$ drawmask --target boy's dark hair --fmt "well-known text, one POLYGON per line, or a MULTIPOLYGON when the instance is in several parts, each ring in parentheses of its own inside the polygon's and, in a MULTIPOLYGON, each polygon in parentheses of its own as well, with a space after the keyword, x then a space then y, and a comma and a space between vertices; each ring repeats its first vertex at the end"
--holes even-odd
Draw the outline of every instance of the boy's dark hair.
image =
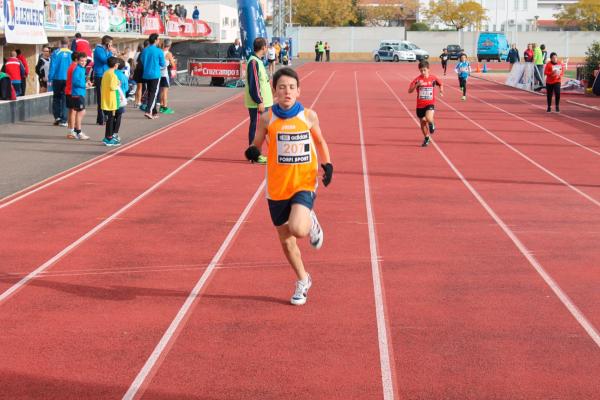
POLYGON ((419 70, 420 69, 424 68, 428 68, 430 67, 429 62, 425 60, 421 60, 418 65, 419 70))
POLYGON ((109 57, 107 61, 107 64, 109 68, 113 68, 116 65, 120 63, 120 59, 116 57, 109 57))
POLYGON ((81 53, 77 52, 72 52, 71 57, 72 61, 75 62, 79 59, 79 54, 81 53))
POLYGON ((112 36, 106 35, 102 37, 101 41, 102 45, 107 46, 109 42, 113 40, 112 36))
POLYGON ((541 50, 545 50, 546 48, 544 44, 543 43, 540 47, 541 50))
POLYGON ((550 58, 554 57, 552 56, 557 56, 557 53, 555 52, 551 52, 550 54, 550 58))
POLYGON ((87 54, 84 52, 75 52, 73 53, 77 55, 76 57, 76 61, 77 61, 83 58, 87 59, 87 54))
POLYGON ((119 66, 118 68, 119 70, 123 70, 125 67, 125 62, 122 58, 118 58, 119 66))
POLYGON ((301 86, 300 85, 300 82, 299 77, 297 73, 294 69, 287 67, 283 67, 276 71, 273 75, 273 88, 276 88, 278 80, 283 76, 291 77, 291 78, 295 79, 297 83, 297 87, 301 86))
POLYGON ((21 53, 21 49, 16 49, 15 51, 17 55, 21 55, 22 51, 21 53))
POLYGON ((148 47, 149 43, 149 40, 147 39, 145 40, 144 40, 143 44, 143 48, 144 48, 148 47))
POLYGON ((159 35, 156 33, 152 33, 154 34, 150 34, 148 39, 149 43, 150 44, 154 44, 158 39, 159 35))
POLYGON ((255 39, 253 43, 253 48, 254 52, 260 51, 261 49, 267 45, 266 40, 266 39, 262 37, 259 37, 255 39))
POLYGON ((82 37, 81 33, 77 32, 75 35, 75 38, 79 38, 78 39, 82 37))

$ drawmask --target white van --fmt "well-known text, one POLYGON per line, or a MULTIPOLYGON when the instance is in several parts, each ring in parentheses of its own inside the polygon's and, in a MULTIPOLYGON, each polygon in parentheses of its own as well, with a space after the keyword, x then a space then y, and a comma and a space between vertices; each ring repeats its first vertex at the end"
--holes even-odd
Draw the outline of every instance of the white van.
POLYGON ((403 40, 380 40, 380 47, 388 45, 393 47, 397 50, 402 51, 411 51, 415 53, 417 60, 426 60, 430 57, 427 51, 420 48, 418 46, 411 42, 403 40))

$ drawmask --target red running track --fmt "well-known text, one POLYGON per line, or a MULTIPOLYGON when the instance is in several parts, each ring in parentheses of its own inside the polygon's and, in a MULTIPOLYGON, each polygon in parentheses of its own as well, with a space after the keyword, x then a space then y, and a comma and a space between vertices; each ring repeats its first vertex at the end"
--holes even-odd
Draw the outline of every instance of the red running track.
POLYGON ((595 201, 600 201, 598 170, 598 137, 589 125, 599 123, 591 112, 564 106, 562 112, 582 121, 542 113, 522 101, 545 101, 502 90, 483 81, 471 80, 469 102, 460 102, 455 79, 448 77, 446 95, 437 105, 435 146, 424 149, 413 117, 414 95, 406 94, 407 80, 417 74, 414 64, 310 64, 302 69, 302 103, 315 105, 337 169, 332 186, 318 189, 317 211, 325 231, 325 246, 317 253, 303 243, 304 260, 315 281, 306 307, 288 306, 294 278, 281 253, 262 194, 256 195, 264 175, 261 167, 243 162, 240 154, 246 143, 246 114, 239 100, 230 101, 102 162, 0 209, 1 233, 0 296, 20 281, 25 284, 0 301, 1 386, 6 398, 121 398, 129 395, 153 399, 309 398, 410 399, 595 399, 600 391, 600 339, 595 336, 600 325, 599 262, 600 216, 595 201), (380 271, 384 289, 379 303, 372 272, 380 271), (563 138, 508 115, 506 111, 556 132, 563 138), (44 264, 46 269, 25 283, 21 279, 44 264), (186 312, 175 325, 171 323, 185 304, 186 312), (373 224, 368 223, 368 204, 372 204, 373 224), (530 260, 547 273, 545 281, 530 260), (200 295, 189 297, 194 286, 200 295))

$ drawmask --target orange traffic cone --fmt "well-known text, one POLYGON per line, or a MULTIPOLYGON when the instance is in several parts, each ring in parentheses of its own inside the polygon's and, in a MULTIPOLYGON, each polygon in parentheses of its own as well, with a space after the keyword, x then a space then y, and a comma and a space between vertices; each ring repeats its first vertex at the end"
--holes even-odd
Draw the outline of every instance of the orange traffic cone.
POLYGON ((480 68, 480 64, 478 61, 476 68, 476 72, 479 73, 481 72, 480 68))

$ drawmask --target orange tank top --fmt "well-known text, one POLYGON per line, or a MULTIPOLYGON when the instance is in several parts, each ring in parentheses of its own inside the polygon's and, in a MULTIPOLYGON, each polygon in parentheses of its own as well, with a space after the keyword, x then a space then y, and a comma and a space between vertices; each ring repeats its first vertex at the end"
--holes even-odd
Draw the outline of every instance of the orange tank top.
POLYGON ((306 116, 309 110, 305 109, 293 118, 285 119, 279 118, 270 111, 270 121, 266 140, 268 144, 267 177, 267 198, 273 200, 288 200, 296 193, 300 191, 315 191, 318 184, 317 176, 318 170, 318 162, 313 140, 306 116))

